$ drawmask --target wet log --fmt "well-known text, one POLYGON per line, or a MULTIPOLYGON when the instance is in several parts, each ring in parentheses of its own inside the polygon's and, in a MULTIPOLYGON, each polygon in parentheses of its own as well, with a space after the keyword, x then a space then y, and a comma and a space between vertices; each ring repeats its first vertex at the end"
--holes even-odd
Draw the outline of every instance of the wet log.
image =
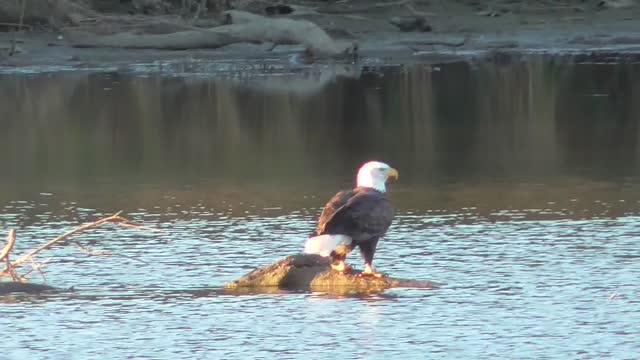
POLYGON ((326 290, 349 290, 359 292, 370 292, 379 291, 391 288, 404 287, 430 289, 438 287, 436 283, 427 281, 404 279, 385 276, 378 278, 369 276, 365 277, 359 276, 360 271, 354 269, 351 273, 341 274, 332 270, 328 258, 317 255, 301 254, 286 257, 271 264, 257 269, 232 282, 225 284, 225 289, 232 289, 243 290, 261 288, 273 288, 291 290, 301 290, 308 289, 321 291, 326 290))

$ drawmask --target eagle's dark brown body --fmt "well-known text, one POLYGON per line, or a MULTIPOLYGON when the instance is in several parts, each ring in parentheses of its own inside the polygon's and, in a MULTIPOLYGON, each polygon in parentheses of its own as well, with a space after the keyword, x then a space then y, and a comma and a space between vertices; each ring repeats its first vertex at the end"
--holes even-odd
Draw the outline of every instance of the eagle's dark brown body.
MULTIPOLYGON (((315 232, 312 236, 325 235, 348 235, 352 240, 349 251, 358 246, 365 263, 371 265, 378 241, 384 235, 391 224, 394 216, 394 211, 388 199, 384 193, 371 188, 357 187, 351 190, 341 191, 334 195, 325 206, 320 216, 315 232)), ((343 258, 346 254, 336 254, 343 258)))

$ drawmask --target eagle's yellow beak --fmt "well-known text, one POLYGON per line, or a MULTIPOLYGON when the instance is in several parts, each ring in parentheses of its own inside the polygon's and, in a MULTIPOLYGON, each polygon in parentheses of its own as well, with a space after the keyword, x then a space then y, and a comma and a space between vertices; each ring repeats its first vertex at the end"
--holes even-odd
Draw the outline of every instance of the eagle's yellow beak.
POLYGON ((397 170, 393 168, 389 168, 387 171, 387 177, 390 178, 392 177, 393 178, 396 180, 399 178, 399 174, 397 170))

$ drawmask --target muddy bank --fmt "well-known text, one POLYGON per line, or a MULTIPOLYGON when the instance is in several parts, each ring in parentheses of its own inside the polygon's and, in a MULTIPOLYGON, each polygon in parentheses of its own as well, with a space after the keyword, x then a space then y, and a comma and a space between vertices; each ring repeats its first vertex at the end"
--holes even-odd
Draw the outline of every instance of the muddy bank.
POLYGON ((639 6, 634 4, 620 8, 604 7, 588 2, 572 2, 562 5, 523 1, 455 2, 415 2, 410 14, 405 6, 392 6, 357 8, 368 2, 350 1, 351 8, 331 14, 308 14, 301 17, 317 24, 339 42, 357 44, 359 57, 345 56, 320 57, 309 59, 303 55, 304 48, 298 45, 279 45, 274 50, 270 44, 234 44, 216 49, 171 50, 103 48, 75 48, 60 31, 26 31, 17 35, 16 53, 10 56, 11 42, 15 35, 11 33, 0 33, 0 66, 7 72, 42 68, 52 70, 109 67, 115 69, 148 65, 155 69, 166 64, 187 64, 207 62, 213 64, 207 70, 215 72, 231 68, 244 70, 285 69, 307 68, 334 63, 369 65, 400 64, 478 57, 500 53, 550 53, 567 54, 596 52, 630 54, 640 53, 640 22, 634 21, 640 14, 639 6), (408 15, 417 11, 427 20, 431 31, 402 31, 389 19, 408 15))

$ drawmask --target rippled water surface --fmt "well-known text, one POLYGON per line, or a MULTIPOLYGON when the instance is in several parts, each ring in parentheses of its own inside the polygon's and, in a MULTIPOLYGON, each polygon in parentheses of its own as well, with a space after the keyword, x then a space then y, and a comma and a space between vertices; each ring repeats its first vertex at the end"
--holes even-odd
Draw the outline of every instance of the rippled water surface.
MULTIPOLYGON (((634 62, 611 64, 539 57, 521 60, 419 66, 372 71, 332 67, 323 72, 241 78, 81 72, 0 76, 0 230, 17 229, 16 256, 77 225, 120 210, 136 221, 163 231, 150 232, 107 226, 75 236, 67 243, 39 254, 37 261, 52 260, 43 268, 47 283, 76 291, 52 296, 7 295, 0 297, 0 359, 163 358, 243 359, 250 358, 373 359, 418 358, 495 359, 636 359, 640 353, 640 248, 640 67, 634 62), (379 246, 374 265, 393 276, 437 281, 444 285, 437 290, 393 289, 378 294, 286 293, 232 295, 219 286, 263 264, 299 251, 325 201, 338 189, 351 187, 356 167, 373 157, 388 162, 400 170, 400 181, 389 186, 398 214, 393 226, 379 246), (111 257, 88 256, 75 245, 113 252, 111 257)), ((31 274, 32 281, 42 282, 40 274, 31 274)), ((360 267, 357 253, 349 260, 360 267)))

